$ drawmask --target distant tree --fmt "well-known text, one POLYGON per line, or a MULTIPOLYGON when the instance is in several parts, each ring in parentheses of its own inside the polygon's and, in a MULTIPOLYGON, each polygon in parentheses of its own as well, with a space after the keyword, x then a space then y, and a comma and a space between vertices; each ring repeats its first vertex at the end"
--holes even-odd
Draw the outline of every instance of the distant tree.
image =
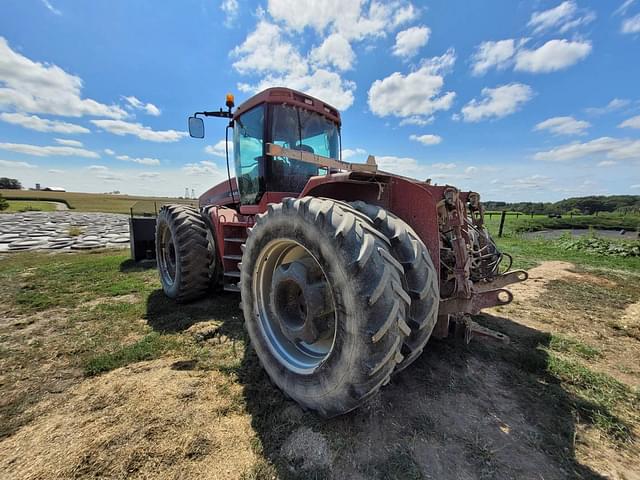
POLYGON ((9 205, 6 199, 3 198, 1 194, 0 195, 0 211, 7 209, 9 206, 9 205))
POLYGON ((18 189, 16 190, 22 189, 22 185, 21 184, 17 179, 13 179, 5 177, 1 177, 0 180, 0 189, 18 189))

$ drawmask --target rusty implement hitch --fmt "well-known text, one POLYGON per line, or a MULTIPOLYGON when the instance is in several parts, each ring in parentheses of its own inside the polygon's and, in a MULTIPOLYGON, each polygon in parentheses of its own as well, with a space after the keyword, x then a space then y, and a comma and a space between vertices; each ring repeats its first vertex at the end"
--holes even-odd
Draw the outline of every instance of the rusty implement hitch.
POLYGON ((448 334, 450 322, 454 323, 456 334, 464 339, 467 344, 475 337, 491 338, 509 344, 509 337, 504 334, 482 326, 473 320, 470 315, 475 315, 485 308, 510 304, 513 299, 512 293, 502 287, 515 283, 523 282, 528 279, 528 273, 523 270, 517 270, 504 273, 488 281, 474 283, 471 289, 472 293, 469 299, 456 297, 440 300, 438 321, 433 334, 436 338, 445 338, 448 334))
POLYGON ((491 290, 502 288, 508 285, 525 281, 528 279, 528 273, 523 270, 515 270, 502 274, 490 281, 486 282, 479 282, 473 285, 476 292, 485 292, 491 290))
POLYGON ((464 328, 464 340, 466 344, 469 344, 474 337, 484 337, 498 340, 506 344, 510 344, 510 338, 506 335, 502 333, 482 326, 472 320, 470 316, 465 315, 460 325, 464 328))

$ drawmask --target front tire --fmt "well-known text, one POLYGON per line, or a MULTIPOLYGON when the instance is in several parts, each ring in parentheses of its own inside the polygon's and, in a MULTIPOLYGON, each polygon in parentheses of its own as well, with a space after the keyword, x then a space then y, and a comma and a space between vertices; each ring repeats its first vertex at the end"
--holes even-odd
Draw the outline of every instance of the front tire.
POLYGON ((371 224, 348 207, 328 199, 306 197, 301 199, 286 199, 280 204, 271 205, 265 214, 259 215, 246 243, 241 268, 242 305, 249 337, 260 361, 273 382, 288 395, 303 406, 328 417, 345 413, 355 408, 387 382, 396 365, 403 360, 400 351, 404 338, 411 332, 405 321, 411 298, 404 292, 401 282, 402 267, 391 255, 388 242, 375 230, 371 224))
POLYGON ((215 256, 209 247, 208 229, 199 211, 193 207, 182 205, 164 205, 158 215, 156 225, 156 256, 160 278, 164 292, 170 298, 182 303, 197 299, 204 295, 210 285, 210 277, 215 256))

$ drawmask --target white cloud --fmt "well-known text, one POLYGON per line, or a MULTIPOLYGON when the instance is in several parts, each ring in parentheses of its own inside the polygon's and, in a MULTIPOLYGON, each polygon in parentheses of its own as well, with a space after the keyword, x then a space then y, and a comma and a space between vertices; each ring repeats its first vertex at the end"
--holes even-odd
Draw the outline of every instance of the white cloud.
POLYGON ((559 40, 555 39, 547 42, 539 48, 533 50, 525 49, 519 50, 516 56, 515 70, 536 73, 542 73, 554 71, 566 68, 573 65, 590 54, 592 47, 590 41, 569 41, 565 39, 559 40))
POLYGON ((96 175, 97 178, 104 181, 111 182, 122 182, 126 180, 126 179, 127 178, 120 174, 110 172, 106 172, 106 173, 96 175))
POLYGON ((540 33, 544 31, 552 29, 560 33, 564 33, 570 29, 591 23, 596 17, 594 12, 586 10, 581 13, 574 0, 564 1, 564 2, 553 8, 544 11, 534 12, 531 17, 528 23, 529 27, 533 28, 534 33, 540 33))
POLYGON ((55 174, 62 174, 66 172, 64 170, 56 169, 50 169, 49 168, 48 173, 55 174))
POLYGON ((466 173, 464 174, 470 175, 477 172, 478 170, 478 168, 474 166, 470 166, 466 168, 465 168, 464 172, 466 173))
POLYGON ((231 56, 237 59, 232 65, 240 74, 247 75, 251 74, 259 76, 260 80, 256 84, 242 83, 237 85, 241 91, 254 93, 269 87, 286 85, 287 87, 302 91, 312 96, 325 100, 340 110, 345 110, 354 102, 355 83, 344 80, 335 72, 322 68, 317 68, 317 64, 311 64, 300 53, 294 45, 284 39, 280 27, 265 20, 261 20, 258 24, 255 31, 248 35, 244 42, 231 52, 231 56))
POLYGON ((400 126, 412 125, 423 126, 433 123, 435 117, 431 116, 426 118, 418 116, 411 116, 404 119, 400 121, 400 126))
POLYGON ((640 189, 640 184, 633 184, 635 185, 631 185, 630 188, 631 189, 640 189))
POLYGON ((376 156, 376 162, 381 170, 390 172, 416 179, 424 180, 428 178, 444 182, 456 182, 473 178, 468 174, 463 172, 459 173, 457 171, 458 166, 454 163, 435 163, 430 165, 422 163, 411 157, 381 156, 376 156))
POLYGON ((44 185, 58 185, 69 191, 76 191, 101 193, 111 190, 118 190, 124 194, 177 197, 184 194, 185 188, 194 189, 197 195, 227 178, 226 169, 214 170, 215 174, 195 175, 188 175, 179 165, 173 168, 141 167, 130 163, 118 162, 112 167, 100 166, 99 170, 88 170, 86 166, 73 168, 65 168, 62 175, 58 169, 63 167, 57 165, 52 168, 53 172, 39 165, 35 168, 0 168, 4 176, 19 178, 23 185, 33 185, 38 182, 44 185), (157 176, 146 174, 158 172, 157 176))
POLYGON ((347 160, 352 157, 365 155, 367 153, 365 149, 360 148, 356 148, 354 149, 343 149, 342 152, 342 159, 346 161, 347 160))
POLYGON ((629 128, 640 129, 640 115, 629 118, 618 125, 619 128, 629 128))
POLYGON ((62 14, 62 12, 54 7, 49 1, 50 0, 42 0, 42 2, 47 9, 56 15, 61 16, 62 14))
POLYGON ((0 166, 8 168, 36 168, 36 165, 30 164, 26 162, 15 161, 1 160, 0 161, 0 166))
POLYGON ((199 175, 221 175, 222 171, 215 163, 207 161, 201 161, 196 163, 187 163, 182 169, 183 172, 188 175, 198 176, 199 175))
POLYGON ((613 166, 617 165, 618 162, 611 160, 605 160, 600 162, 596 165, 599 167, 606 167, 613 166))
POLYGON ((472 67, 472 73, 477 76, 485 74, 490 68, 495 67, 498 69, 504 69, 512 63, 512 59, 516 51, 516 42, 513 38, 499 41, 486 41, 477 46, 475 52, 472 57, 473 66, 472 67))
POLYGON ((601 137, 590 141, 582 143, 573 143, 562 145, 546 151, 537 152, 533 157, 535 160, 539 160, 557 162, 567 161, 590 157, 603 154, 606 158, 615 160, 640 159, 640 140, 619 139, 608 137, 601 137))
POLYGON ((239 82, 237 86, 242 92, 253 93, 269 87, 285 85, 324 100, 340 110, 347 110, 354 103, 355 82, 342 78, 338 72, 352 69, 356 58, 351 43, 369 38, 383 37, 401 25, 416 18, 418 13, 411 3, 403 0, 394 0, 387 2, 360 0, 268 0, 267 10, 258 9, 258 22, 254 30, 230 53, 233 68, 242 75, 253 77, 249 81, 239 82), (306 29, 312 29, 322 39, 310 51, 307 47, 309 40, 301 34, 306 29))
POLYGON ((269 14, 277 21, 283 22, 288 28, 296 32, 301 32, 308 27, 314 29, 317 33, 322 34, 328 29, 343 36, 348 40, 360 40, 366 37, 373 37, 384 36, 386 32, 395 28, 416 18, 417 12, 411 3, 396 1, 382 2, 374 1, 368 2, 361 0, 327 0, 320 2, 316 0, 269 0, 267 9, 269 14))
POLYGON ((64 146, 39 146, 26 144, 6 143, 0 143, 0 149, 29 155, 45 157, 48 156, 75 156, 87 158, 99 158, 99 155, 95 152, 79 148, 64 146))
POLYGON ((417 54, 421 47, 425 46, 428 42, 431 31, 428 27, 422 26, 418 27, 412 27, 397 33, 395 44, 392 50, 393 54, 399 57, 409 58, 417 54))
POLYGON ((92 123, 103 130, 119 136, 132 135, 144 140, 156 142, 175 142, 188 135, 186 132, 173 130, 156 131, 147 126, 137 123, 128 122, 121 120, 113 120, 102 119, 98 120, 91 120, 92 123))
POLYGON ((29 129, 42 132, 50 132, 70 134, 83 133, 88 133, 90 130, 79 125, 55 120, 44 119, 34 115, 29 115, 22 113, 12 113, 4 112, 0 114, 0 120, 29 129))
POLYGON ((137 176, 140 178, 147 180, 154 180, 159 178, 160 177, 160 173, 156 172, 142 172, 137 176))
POLYGON ((87 171, 88 170, 96 172, 105 172, 109 170, 108 167, 101 165, 91 165, 87 167, 87 171))
POLYGON ((323 69, 318 69, 312 74, 299 75, 295 73, 284 75, 267 75, 257 84, 252 85, 248 84, 239 84, 238 86, 241 91, 246 92, 256 93, 267 88, 272 87, 285 85, 290 88, 301 91, 326 102, 339 110, 346 110, 353 104, 354 98, 354 92, 356 87, 354 82, 343 80, 339 74, 323 69))
POLYGON ((238 15, 239 9, 239 5, 238 0, 224 0, 221 2, 220 9, 225 13, 225 20, 224 22, 225 26, 230 27, 234 22, 238 15))
POLYGON ((626 0, 614 11, 614 15, 625 15, 628 9, 635 1, 636 0, 626 0))
POLYGON ((340 34, 334 33, 326 38, 321 45, 311 50, 309 57, 311 62, 321 66, 333 66, 339 70, 343 71, 351 69, 355 60, 355 54, 349 42, 340 34))
POLYGON ((539 123, 533 129, 537 131, 546 130, 556 135, 584 135, 586 131, 591 125, 589 122, 576 119, 570 116, 559 116, 550 118, 539 123))
POLYGON ((375 80, 368 91, 368 103, 372 112, 379 116, 393 115, 399 117, 428 116, 439 110, 447 110, 451 108, 455 96, 454 92, 441 93, 444 83, 444 75, 450 71, 456 59, 454 50, 450 49, 440 57, 434 57, 423 62, 419 69, 406 75, 396 72, 381 80, 375 80))
POLYGON ((593 115, 600 115, 612 112, 620 109, 630 105, 631 101, 626 99, 613 98, 607 105, 603 107, 590 107, 585 109, 586 112, 593 115))
POLYGON ((514 113, 533 97, 534 93, 532 89, 527 85, 516 83, 512 83, 494 88, 483 88, 481 93, 483 98, 479 100, 475 98, 468 103, 463 107, 461 112, 465 122, 477 122, 485 119, 494 118, 500 118, 514 113))
POLYGON ((83 143, 79 141, 75 140, 67 139, 54 138, 55 142, 61 145, 75 147, 83 147, 83 143))
POLYGON ((106 105, 91 99, 81 98, 81 93, 83 82, 79 77, 69 74, 56 65, 35 62, 11 49, 5 38, 0 37, 0 107, 13 108, 23 112, 52 114, 64 116, 78 117, 86 115, 113 118, 122 118, 128 115, 121 107, 113 105, 106 105))
POLYGON ((389 172, 411 177, 416 178, 422 178, 425 168, 425 166, 419 164, 416 159, 409 157, 385 156, 376 156, 376 162, 379 169, 389 172))
POLYGON ((107 154, 112 156, 116 154, 115 153, 112 149, 107 148, 103 151, 107 154))
POLYGON ((421 143, 424 145, 436 145, 442 142, 442 137, 437 135, 431 134, 425 134, 421 135, 410 135, 410 139, 421 143))
POLYGON ((232 50, 231 56, 238 59, 232 63, 233 68, 241 74, 279 72, 277 73, 289 72, 306 73, 307 69, 306 62, 294 45, 283 39, 281 27, 265 20, 260 20, 254 31, 247 36, 243 43, 232 50))
POLYGON ((119 160, 124 161, 131 162, 143 165, 160 165, 160 160, 155 158, 150 158, 146 157, 142 158, 133 158, 126 155, 119 155, 115 157, 119 160))
POLYGON ((622 33, 630 34, 635 33, 640 33, 640 13, 634 16, 624 20, 622 23, 621 29, 622 33))
POLYGON ((123 96, 123 98, 128 104, 131 108, 144 111, 148 114, 154 116, 158 116, 161 114, 161 110, 158 107, 151 103, 145 103, 141 101, 135 96, 123 96))
POLYGON ((536 190, 545 188, 552 179, 549 177, 537 174, 533 175, 510 180, 510 183, 505 183, 501 185, 501 188, 508 189, 512 189, 521 190, 519 189, 536 190))
MULTIPOLYGON (((204 148, 205 152, 219 157, 226 158, 225 144, 225 140, 220 140, 214 145, 209 145, 204 148)), ((233 145, 232 141, 228 141, 228 148, 230 157, 232 156, 233 150, 233 145)))
POLYGON ((431 168, 435 169, 444 170, 451 170, 457 168, 457 165, 454 163, 435 163, 431 165, 431 168))

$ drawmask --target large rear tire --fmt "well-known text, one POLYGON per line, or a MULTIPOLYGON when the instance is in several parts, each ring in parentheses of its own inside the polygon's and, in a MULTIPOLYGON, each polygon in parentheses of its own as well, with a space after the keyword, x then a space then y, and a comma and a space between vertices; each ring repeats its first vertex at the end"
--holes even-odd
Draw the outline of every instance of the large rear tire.
POLYGON ((160 278, 164 292, 169 297, 181 303, 197 299, 204 295, 210 285, 210 280, 215 254, 210 247, 210 235, 208 238, 208 228, 199 211, 193 207, 182 205, 164 205, 158 215, 156 225, 156 256, 160 278))
POLYGON ((329 417, 345 413, 355 408, 387 382, 398 363, 402 361, 400 350, 404 339, 410 332, 405 319, 411 300, 401 285, 402 268, 389 251, 389 243, 368 222, 351 209, 329 199, 306 197, 301 199, 285 199, 283 203, 271 205, 265 214, 259 215, 246 243, 241 268, 241 286, 243 310, 248 333, 259 360, 274 383, 288 395, 304 407, 329 417))
POLYGON ((425 245, 412 228, 405 222, 393 214, 378 206, 358 201, 352 204, 354 208, 368 217, 379 231, 391 241, 391 251, 395 259, 404 267, 403 286, 412 299, 407 322, 411 329, 411 335, 405 339, 402 349, 403 360, 396 368, 396 372, 403 370, 420 356, 431 335, 436 323, 439 304, 439 291, 438 276, 430 255, 425 245))

